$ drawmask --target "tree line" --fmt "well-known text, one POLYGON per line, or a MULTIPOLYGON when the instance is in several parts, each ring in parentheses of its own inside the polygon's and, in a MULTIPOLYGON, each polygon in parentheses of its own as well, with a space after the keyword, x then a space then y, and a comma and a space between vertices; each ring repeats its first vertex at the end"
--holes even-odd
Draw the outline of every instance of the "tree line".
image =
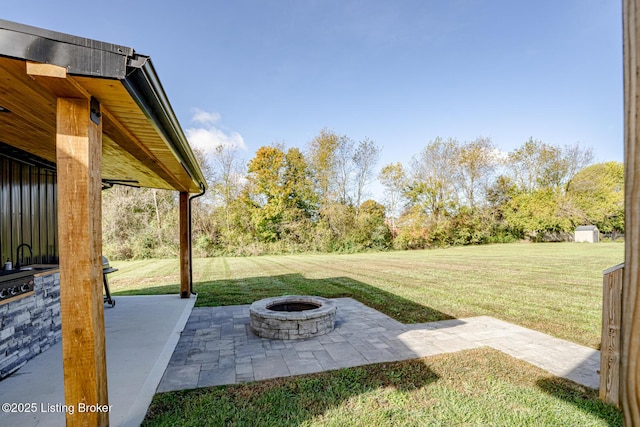
MULTIPOLYGON (((462 142, 454 138, 432 140, 406 165, 395 163, 385 165, 376 174, 381 148, 371 138, 358 141, 324 128, 303 149, 277 144, 260 147, 249 162, 243 161, 237 149, 220 145, 207 158, 201 150, 195 150, 210 188, 205 196, 193 200, 193 228, 195 256, 248 255, 313 251, 330 252, 353 252, 367 250, 408 249, 514 241, 524 239, 535 241, 569 239, 576 226, 594 224, 604 233, 624 232, 623 164, 616 162, 593 164, 593 151, 577 144, 560 147, 531 138, 512 152, 502 153, 488 137, 462 142), (370 197, 371 185, 376 179, 384 192, 377 201, 370 197)), ((115 258, 173 257, 178 250, 177 229, 178 218, 176 194, 160 190, 114 187, 103 194, 103 229, 106 255, 115 258)))

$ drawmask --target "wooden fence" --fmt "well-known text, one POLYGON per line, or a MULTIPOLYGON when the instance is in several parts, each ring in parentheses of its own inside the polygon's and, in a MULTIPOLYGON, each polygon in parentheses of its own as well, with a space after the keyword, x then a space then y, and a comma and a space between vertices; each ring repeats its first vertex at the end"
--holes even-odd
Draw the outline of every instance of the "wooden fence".
POLYGON ((622 295, 624 268, 624 263, 603 271, 603 295, 602 318, 600 374, 599 397, 604 401, 620 408, 620 373, 622 344, 621 325, 623 317, 622 308, 622 295))

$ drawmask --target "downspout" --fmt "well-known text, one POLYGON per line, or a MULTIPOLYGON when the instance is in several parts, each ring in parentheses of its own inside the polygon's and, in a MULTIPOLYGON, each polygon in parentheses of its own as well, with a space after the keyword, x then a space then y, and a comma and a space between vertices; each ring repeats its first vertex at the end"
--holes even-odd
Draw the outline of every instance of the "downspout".
POLYGON ((200 183, 201 192, 189 197, 189 238, 190 242, 189 247, 189 286, 190 294, 195 295, 197 294, 193 291, 192 262, 193 264, 192 249, 193 244, 192 235, 192 208, 191 204, 192 200, 200 197, 204 195, 206 191, 206 186, 202 183, 200 183))

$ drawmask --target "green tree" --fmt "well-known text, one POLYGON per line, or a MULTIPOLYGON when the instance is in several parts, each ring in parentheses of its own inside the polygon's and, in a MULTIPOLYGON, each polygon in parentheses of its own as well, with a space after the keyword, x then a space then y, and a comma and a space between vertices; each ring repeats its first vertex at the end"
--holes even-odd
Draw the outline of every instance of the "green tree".
POLYGON ((316 234, 316 247, 335 248, 342 250, 350 250, 354 243, 350 240, 355 228, 361 200, 365 197, 366 189, 372 178, 374 168, 379 155, 380 149, 372 140, 366 139, 355 145, 353 141, 346 136, 338 134, 325 128, 310 142, 307 150, 309 163, 315 185, 319 209, 319 219, 316 234))
POLYGON ((619 162, 608 162, 591 165, 578 172, 569 183, 567 192, 576 206, 581 211, 582 224, 595 224, 602 232, 611 232, 615 231, 624 232, 624 165, 619 162))
POLYGON ((591 148, 582 148, 577 142, 574 146, 567 145, 563 149, 557 146, 546 144, 541 141, 531 139, 508 155, 507 165, 511 172, 514 180, 523 191, 530 192, 540 189, 557 189, 565 191, 567 184, 577 171, 591 163, 593 156, 591 148))
POLYGON ((386 215, 384 206, 373 200, 367 200, 360 205, 359 214, 356 220, 356 225, 354 233, 354 241, 362 248, 386 249, 390 244, 391 240, 391 233, 385 219, 386 215))
POLYGON ((312 189, 312 183, 305 158, 297 148, 289 149, 286 154, 281 146, 264 146, 259 148, 254 158, 248 164, 248 179, 249 183, 247 195, 245 199, 252 212, 253 221, 258 238, 265 242, 273 242, 295 234, 297 238, 302 231, 307 229, 316 209, 315 202, 315 194, 312 189))
POLYGON ((248 176, 253 203, 253 219, 258 237, 261 241, 272 242, 280 239, 282 218, 285 207, 284 202, 285 196, 283 186, 284 180, 285 154, 280 147, 264 146, 258 149, 255 156, 248 164, 248 176))
POLYGON ((395 225, 396 219, 399 215, 399 209, 402 203, 404 190, 407 184, 407 176, 401 163, 397 162, 386 165, 381 170, 378 176, 380 182, 384 188, 386 211, 391 220, 391 224, 392 232, 395 233, 396 223, 395 225))
POLYGON ((486 243, 491 239, 491 234, 494 230, 493 221, 491 217, 487 215, 485 210, 472 210, 469 207, 463 206, 459 210, 449 221, 448 239, 447 243, 455 245, 460 245, 481 244, 486 243))
POLYGON ((456 173, 458 187, 460 191, 462 198, 473 211, 477 204, 485 200, 485 195, 490 181, 493 177, 498 161, 496 154, 496 149, 491 140, 492 139, 479 137, 472 141, 464 143, 459 147, 457 159, 458 168, 456 173))
POLYGON ((498 215, 499 220, 501 216, 499 213, 502 207, 514 197, 518 194, 518 187, 510 177, 505 175, 499 175, 494 181, 494 182, 487 190, 486 201, 491 209, 498 215))
POLYGON ((284 230, 289 242, 301 245, 307 245, 311 237, 313 227, 318 216, 317 195, 314 190, 310 170, 305 157, 298 148, 289 148, 285 156, 285 166, 283 186, 285 200, 284 204, 286 209, 284 213, 284 230))
POLYGON ((559 192, 548 188, 529 192, 520 192, 508 201, 503 208, 502 214, 506 225, 516 236, 528 238, 535 241, 543 240, 548 233, 567 233, 572 231, 579 220, 578 213, 567 196, 559 192))
POLYGON ((319 245, 323 250, 334 251, 353 251, 355 248, 352 239, 352 234, 355 227, 355 209, 352 205, 336 202, 331 202, 323 207, 320 213, 320 220, 318 224, 318 237, 321 242, 319 245))
POLYGON ((197 161, 202 171, 207 184, 208 189, 203 196, 194 198, 191 203, 192 233, 194 252, 194 256, 206 256, 213 252, 219 244, 218 240, 219 230, 215 219, 213 202, 215 193, 214 189, 215 181, 214 183, 215 176, 213 168, 210 161, 206 157, 204 150, 195 147, 193 151, 197 161))
POLYGON ((176 229, 178 222, 177 203, 176 196, 172 191, 143 188, 134 188, 126 186, 117 185, 104 191, 102 195, 103 203, 103 234, 105 255, 110 258, 117 259, 138 259, 145 258, 175 256, 178 250, 178 235, 176 229))
POLYGON ((354 147, 354 142, 345 135, 338 136, 338 142, 334 152, 335 163, 333 193, 331 197, 326 201, 329 203, 336 202, 347 205, 353 205, 353 196, 352 196, 354 185, 353 181, 354 167, 353 161, 354 147))
POLYGON ((310 169, 306 159, 302 153, 298 148, 290 148, 285 155, 285 163, 284 180, 283 184, 288 207, 294 207, 302 212, 305 217, 311 217, 317 214, 317 195, 314 191, 312 178, 310 169))
POLYGON ((394 239, 393 246, 397 249, 420 249, 427 248, 429 244, 428 229, 427 225, 429 218, 423 211, 416 206, 412 206, 397 220, 397 234, 394 239))
POLYGON ((416 156, 412 160, 412 175, 406 188, 405 195, 409 202, 410 206, 416 206, 426 214, 432 217, 434 221, 439 221, 457 207, 458 199, 455 183, 455 178, 458 166, 457 161, 459 150, 459 143, 454 139, 450 138, 446 141, 439 137, 432 141, 416 156))
POLYGON ((313 175, 319 199, 321 206, 327 205, 331 201, 335 199, 336 188, 336 184, 338 180, 337 167, 337 156, 336 152, 341 142, 344 144, 344 138, 332 131, 324 127, 316 137, 312 139, 308 146, 308 159, 313 175))
POLYGON ((233 202, 238 198, 243 187, 243 179, 245 171, 242 165, 243 162, 239 156, 237 148, 220 145, 214 149, 210 168, 211 168, 212 183, 210 185, 210 190, 215 200, 215 206, 222 206, 223 218, 223 226, 227 236, 231 234, 231 219, 233 202))
POLYGON ((539 188, 539 183, 545 178, 543 172, 546 162, 550 161, 554 156, 554 154, 559 154, 559 150, 540 141, 531 138, 517 149, 509 153, 508 157, 507 164, 517 185, 525 192, 532 192, 539 188), (553 155, 550 151, 554 151, 553 155))
POLYGON ((354 167, 354 180, 355 182, 354 197, 355 206, 359 207, 355 214, 358 215, 362 200, 365 196, 366 192, 366 188, 371 182, 373 178, 374 169, 379 159, 380 153, 380 149, 373 140, 367 138, 359 142, 353 154, 352 159, 354 167))

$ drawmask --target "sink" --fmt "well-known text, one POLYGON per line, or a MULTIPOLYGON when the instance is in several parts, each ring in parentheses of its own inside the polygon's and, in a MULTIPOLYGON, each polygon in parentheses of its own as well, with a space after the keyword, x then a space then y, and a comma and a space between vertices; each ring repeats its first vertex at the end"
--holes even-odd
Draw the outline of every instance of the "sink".
POLYGON ((32 265, 27 265, 20 268, 20 271, 42 271, 59 268, 59 265, 55 264, 30 264, 32 265))

